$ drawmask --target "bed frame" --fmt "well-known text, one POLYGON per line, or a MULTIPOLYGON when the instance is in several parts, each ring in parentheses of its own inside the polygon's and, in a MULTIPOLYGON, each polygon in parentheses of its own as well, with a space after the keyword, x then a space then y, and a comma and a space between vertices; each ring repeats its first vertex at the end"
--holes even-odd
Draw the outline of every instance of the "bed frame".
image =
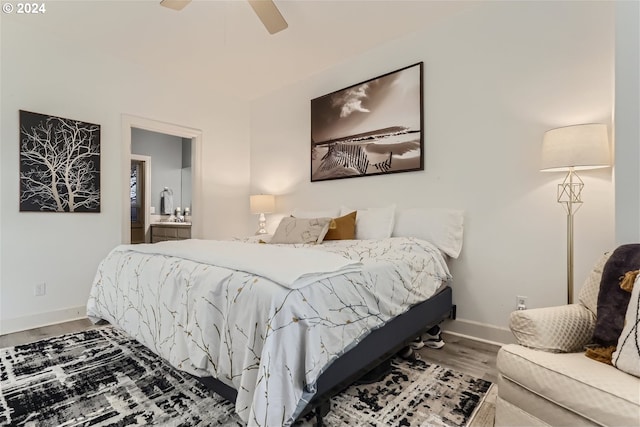
MULTIPOLYGON (((322 426, 322 418, 330 411, 330 399, 363 376, 374 368, 392 357, 416 337, 431 327, 448 317, 454 319, 456 314, 456 306, 452 304, 452 289, 446 286, 426 301, 416 304, 406 312, 394 318, 383 326, 373 331, 363 339, 354 347, 330 364, 317 380, 317 392, 302 412, 298 418, 299 419, 314 411, 318 427, 322 426)), ((236 390, 212 377, 196 378, 208 388, 231 402, 235 402, 237 395, 236 390)))

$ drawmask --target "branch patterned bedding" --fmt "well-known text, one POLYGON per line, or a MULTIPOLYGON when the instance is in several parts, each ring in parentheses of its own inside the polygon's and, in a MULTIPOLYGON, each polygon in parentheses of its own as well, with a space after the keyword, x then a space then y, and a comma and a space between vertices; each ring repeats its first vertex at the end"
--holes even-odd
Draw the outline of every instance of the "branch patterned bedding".
MULTIPOLYGON (((310 257, 327 252, 345 260, 346 272, 335 271, 303 286, 291 288, 252 272, 250 254, 241 267, 227 268, 207 256, 191 256, 208 245, 202 241, 190 240, 174 245, 121 245, 111 251, 98 267, 87 306, 87 314, 93 320, 103 319, 120 327, 176 367, 197 376, 212 376, 237 390, 236 411, 249 426, 290 425, 313 396, 318 377, 334 360, 354 346, 371 331, 432 295, 451 277, 445 260, 437 248, 425 241, 413 238, 391 238, 379 240, 352 240, 328 241, 318 245, 258 245, 267 248, 298 248, 310 257)), ((214 245, 246 246, 249 255, 257 245, 248 239, 244 242, 218 242, 214 245)), ((293 260, 279 252, 274 269, 286 269, 293 260)))

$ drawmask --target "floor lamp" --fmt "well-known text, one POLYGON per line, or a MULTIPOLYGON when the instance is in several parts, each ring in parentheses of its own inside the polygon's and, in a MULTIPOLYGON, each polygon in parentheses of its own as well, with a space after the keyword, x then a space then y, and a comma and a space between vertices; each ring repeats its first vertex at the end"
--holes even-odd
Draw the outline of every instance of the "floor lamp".
POLYGON ((542 164, 541 171, 550 172, 556 172, 563 171, 567 173, 562 183, 557 186, 557 202, 563 205, 567 215, 567 304, 573 304, 573 216, 582 205, 581 192, 585 185, 575 171, 610 167, 610 153, 607 126, 603 124, 582 124, 553 129, 548 131, 544 134, 542 150, 542 164))

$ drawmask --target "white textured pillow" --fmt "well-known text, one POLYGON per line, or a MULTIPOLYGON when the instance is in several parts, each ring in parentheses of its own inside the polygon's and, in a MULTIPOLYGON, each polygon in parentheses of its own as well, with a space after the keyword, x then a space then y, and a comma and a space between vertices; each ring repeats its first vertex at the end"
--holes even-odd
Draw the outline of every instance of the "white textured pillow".
POLYGON ((306 218, 284 217, 279 224, 269 243, 273 244, 280 243, 288 244, 301 243, 321 243, 329 228, 332 218, 306 218))
MULTIPOLYGON (((382 239, 390 237, 394 226, 395 210, 396 206, 392 205, 388 207, 380 208, 357 209, 355 234, 355 239, 359 240, 372 239, 382 239)), ((344 216, 356 210, 342 206, 340 212, 340 216, 344 216)))
POLYGON ((612 364, 620 370, 640 378, 640 353, 637 346, 640 339, 640 311, 640 273, 634 283, 629 303, 627 308, 624 327, 617 344, 616 350, 612 355, 612 364))
POLYGON ((413 208, 399 211, 396 218, 392 236, 397 237, 416 237, 427 241, 433 244, 443 252, 453 258, 457 258, 462 248, 463 238, 463 211, 454 209, 432 208, 413 208))
POLYGON ((304 210, 296 208, 293 211, 291 215, 297 218, 326 218, 324 217, 335 218, 340 216, 340 211, 338 208, 322 210, 314 211, 304 210))
POLYGON ((603 272, 604 266, 613 252, 605 252, 594 265, 591 271, 585 280, 581 289, 580 290, 578 298, 580 303, 590 310, 593 314, 597 316, 598 296, 603 272))

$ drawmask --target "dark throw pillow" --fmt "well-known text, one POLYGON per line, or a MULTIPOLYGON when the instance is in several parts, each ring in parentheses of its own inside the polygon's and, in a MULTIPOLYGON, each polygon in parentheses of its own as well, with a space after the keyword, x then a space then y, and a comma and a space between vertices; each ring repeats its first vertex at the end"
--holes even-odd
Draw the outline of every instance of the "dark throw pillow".
POLYGON ((611 355, 614 351, 624 326, 624 320, 631 293, 620 288, 621 282, 627 272, 640 269, 640 244, 626 244, 618 247, 607 261, 604 267, 598 296, 597 315, 596 323, 591 343, 587 351, 586 355, 592 359, 611 364, 611 355))

